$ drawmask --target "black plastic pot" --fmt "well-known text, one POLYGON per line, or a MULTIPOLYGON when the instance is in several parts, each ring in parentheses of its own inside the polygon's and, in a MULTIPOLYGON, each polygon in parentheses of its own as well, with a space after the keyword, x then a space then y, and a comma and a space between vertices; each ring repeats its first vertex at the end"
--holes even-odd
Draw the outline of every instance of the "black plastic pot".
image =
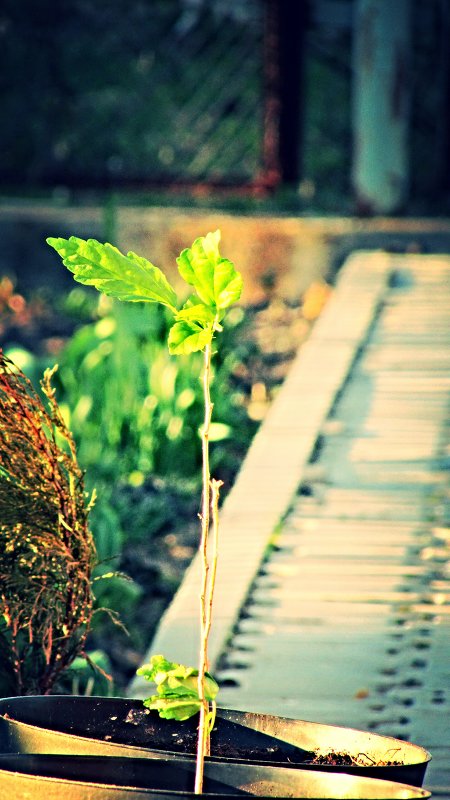
MULTIPOLYGON (((175 800, 180 797, 197 798, 193 793, 195 762, 191 759, 149 759, 106 756, 28 755, 0 755, 0 798, 19 800, 149 800, 175 800)), ((331 775, 294 769, 210 762, 205 765, 204 792, 200 797, 234 798, 249 795, 267 798, 315 798, 335 800, 339 798, 358 800, 404 800, 430 797, 429 793, 421 789, 393 782, 345 775, 331 775)))
MULTIPOLYGON (((160 719, 156 713, 147 711, 139 700, 69 696, 38 696, 0 699, 0 752, 43 753, 128 756, 152 758, 193 757, 196 744, 196 721, 192 719, 182 723, 160 719)), ((378 778, 418 786, 422 785, 430 754, 421 747, 401 740, 352 729, 261 714, 219 709, 212 737, 212 759, 232 763, 248 763, 290 767, 378 778), (368 766, 354 765, 331 766, 308 764, 316 752, 327 753, 332 751, 349 753, 353 755, 363 754, 368 766), (392 765, 377 765, 384 761, 400 762, 392 765)))

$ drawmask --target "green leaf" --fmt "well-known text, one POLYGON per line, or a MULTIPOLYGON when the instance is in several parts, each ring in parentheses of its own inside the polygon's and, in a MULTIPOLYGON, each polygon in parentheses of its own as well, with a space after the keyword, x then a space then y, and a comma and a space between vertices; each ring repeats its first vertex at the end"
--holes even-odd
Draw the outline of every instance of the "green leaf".
POLYGON ((158 683, 165 679, 167 673, 171 672, 177 669, 180 665, 174 662, 170 662, 162 655, 153 655, 149 663, 144 665, 137 670, 137 675, 144 677, 147 681, 158 683))
POLYGON ((203 328, 188 320, 180 320, 173 325, 169 332, 168 340, 169 350, 172 355, 182 355, 192 353, 204 349, 212 340, 213 336, 213 332, 212 328, 203 328))
POLYGON ((212 340, 215 330, 222 330, 216 321, 216 313, 210 308, 202 303, 193 304, 189 300, 183 308, 176 316, 176 322, 172 327, 169 333, 168 342, 171 354, 176 355, 187 354, 204 349, 212 340))
MULTIPOLYGON (((150 709, 157 710, 161 717, 180 720, 188 719, 200 710, 200 702, 198 692, 198 670, 194 668, 167 661, 163 655, 156 655, 151 658, 150 662, 137 670, 137 674, 156 684, 158 693, 144 700, 144 705, 150 709)), ((205 673, 204 689, 206 699, 210 702, 214 701, 219 689, 218 684, 209 673, 205 673)))
POLYGON ((208 701, 211 702, 215 699, 217 695, 219 690, 219 686, 216 681, 210 673, 206 672, 205 675, 205 696, 208 701))
POLYGON ((166 719, 174 719, 178 721, 183 721, 188 719, 200 711, 200 701, 185 700, 181 700, 177 698, 169 699, 165 698, 163 699, 155 695, 143 701, 144 706, 152 710, 158 711, 160 717, 166 719))
POLYGON ((226 309, 240 298, 243 283, 241 275, 236 271, 233 263, 226 259, 222 259, 216 266, 214 274, 214 292, 216 300, 216 307, 221 310, 226 309))
POLYGON ((202 303, 219 312, 224 310, 239 299, 242 289, 242 278, 231 261, 221 258, 219 250, 220 230, 195 240, 191 248, 183 250, 177 261, 180 274, 187 283, 193 286, 202 303))
POLYGON ((210 327, 212 330, 215 320, 215 314, 213 310, 203 304, 190 305, 186 304, 183 309, 178 312, 176 316, 177 321, 185 320, 191 323, 196 323, 200 326, 205 328, 210 327))
POLYGON ((49 237, 46 242, 59 253, 65 266, 74 274, 74 279, 83 284, 95 286, 99 291, 122 300, 152 302, 158 302, 168 307, 176 314, 177 296, 161 271, 147 260, 130 251, 126 256, 115 247, 108 243, 103 244, 94 239, 85 240, 72 236, 68 239, 49 237))

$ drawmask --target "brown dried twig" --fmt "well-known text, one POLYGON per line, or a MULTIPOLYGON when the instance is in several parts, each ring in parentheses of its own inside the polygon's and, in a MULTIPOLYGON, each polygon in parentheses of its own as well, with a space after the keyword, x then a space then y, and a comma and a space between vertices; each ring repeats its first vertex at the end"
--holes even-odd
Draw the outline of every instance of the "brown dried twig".
POLYGON ((48 693, 61 673, 83 652, 92 614, 93 599, 91 587, 91 578, 95 557, 94 542, 88 526, 89 504, 86 499, 83 474, 77 462, 74 442, 58 407, 51 381, 54 370, 47 370, 40 385, 48 403, 48 411, 28 380, 0 350, 0 678, 13 694, 48 693))

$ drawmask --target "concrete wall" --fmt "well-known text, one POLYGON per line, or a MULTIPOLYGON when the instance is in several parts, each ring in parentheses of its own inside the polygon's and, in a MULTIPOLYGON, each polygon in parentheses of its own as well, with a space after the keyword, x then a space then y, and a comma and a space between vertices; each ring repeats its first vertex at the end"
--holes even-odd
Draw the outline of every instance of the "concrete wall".
MULTIPOLYGON (((450 220, 412 219, 305 218, 265 216, 238 216, 225 213, 162 208, 151 209, 124 207, 117 210, 115 223, 116 243, 124 251, 133 250, 169 272, 173 281, 177 282, 176 256, 197 237, 217 228, 222 230, 222 252, 234 261, 243 274, 245 283, 244 302, 262 302, 272 292, 294 302, 312 281, 321 277, 330 278, 349 253, 356 249, 418 250, 428 252, 450 252, 450 220)), ((66 208, 39 204, 18 204, 0 205, 0 275, 12 275, 21 291, 44 285, 60 289, 73 285, 70 273, 62 269, 52 250, 45 243, 45 237, 75 235, 105 240, 105 222, 103 210, 99 207, 66 208)))

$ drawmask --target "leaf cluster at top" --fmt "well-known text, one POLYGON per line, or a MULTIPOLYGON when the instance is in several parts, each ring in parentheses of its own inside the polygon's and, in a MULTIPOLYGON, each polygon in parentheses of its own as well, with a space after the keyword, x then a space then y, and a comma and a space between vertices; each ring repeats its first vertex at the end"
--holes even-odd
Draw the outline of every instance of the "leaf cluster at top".
POLYGON ((72 236, 68 239, 49 237, 47 241, 58 253, 77 281, 83 284, 95 286, 99 291, 122 300, 133 301, 156 302, 168 307, 176 319, 167 337, 171 354, 187 354, 203 349, 211 342, 215 332, 221 329, 220 323, 227 308, 239 299, 242 289, 242 278, 230 260, 221 257, 219 250, 220 234, 219 229, 195 240, 191 248, 184 249, 177 260, 180 275, 195 292, 180 309, 176 293, 161 270, 146 259, 130 251, 125 255, 109 243, 102 244, 94 239, 85 240, 72 236))

